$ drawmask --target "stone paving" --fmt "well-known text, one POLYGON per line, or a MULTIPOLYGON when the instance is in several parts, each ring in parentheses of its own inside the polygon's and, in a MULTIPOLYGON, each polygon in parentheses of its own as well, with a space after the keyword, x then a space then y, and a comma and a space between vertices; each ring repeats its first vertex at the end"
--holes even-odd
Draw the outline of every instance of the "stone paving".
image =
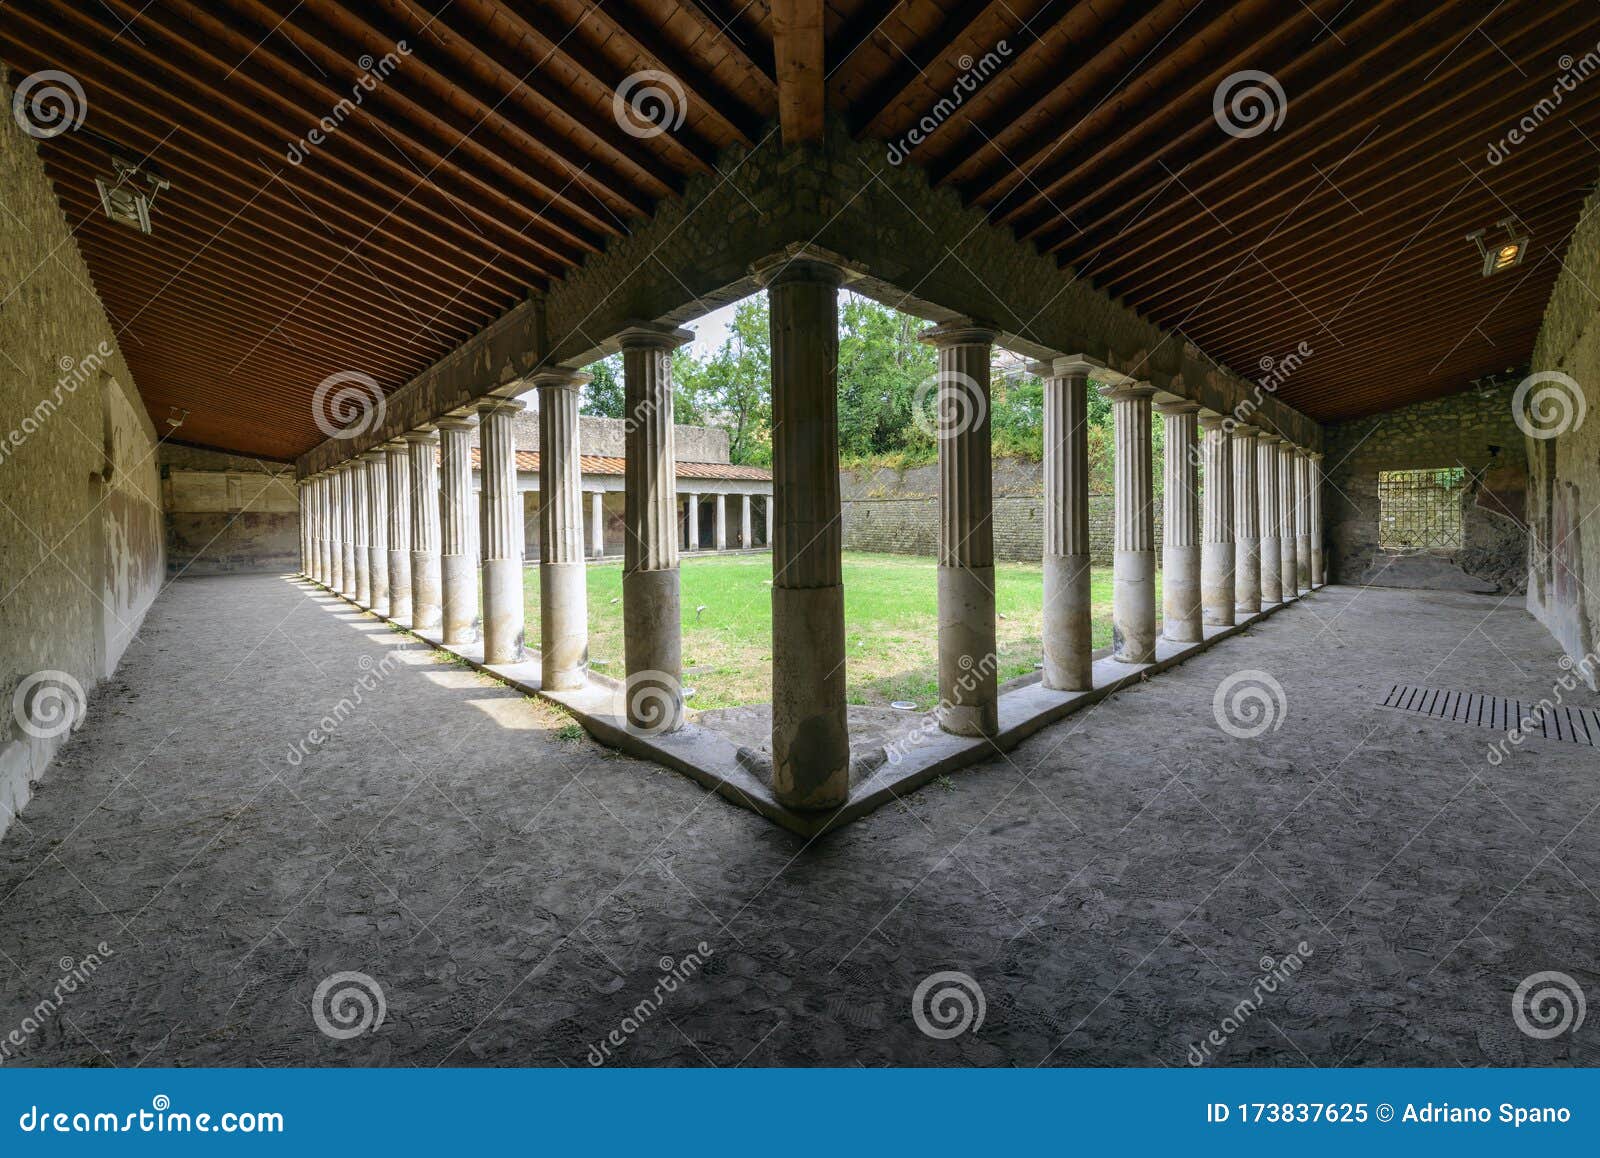
POLYGON ((276 577, 229 577, 175 582, 0 849, 0 1059, 6 1064, 176 1064, 1167 1065, 1596 1064, 1595 1023, 1543 1040, 1519 1031, 1511 997, 1524 977, 1554 969, 1599 996, 1600 751, 1539 739, 1512 746, 1498 766, 1486 758, 1499 733, 1375 708, 1394 681, 1539 699, 1562 673, 1554 643, 1516 602, 1474 595, 1333 587, 1193 659, 824 839, 808 843, 666 771, 575 737, 559 715, 431 653, 336 600, 276 577), (1253 738, 1225 733, 1212 706, 1219 684, 1243 671, 1275 724, 1253 738), (313 998, 353 971, 382 989, 383 1020, 355 1037, 333 1037, 360 1005, 313 998), (962 1012, 955 990, 982 1001, 982 1023, 945 1038, 923 1032, 962 1012), (934 1012, 912 1011, 918 984, 942 971, 970 977, 923 986, 934 1012))

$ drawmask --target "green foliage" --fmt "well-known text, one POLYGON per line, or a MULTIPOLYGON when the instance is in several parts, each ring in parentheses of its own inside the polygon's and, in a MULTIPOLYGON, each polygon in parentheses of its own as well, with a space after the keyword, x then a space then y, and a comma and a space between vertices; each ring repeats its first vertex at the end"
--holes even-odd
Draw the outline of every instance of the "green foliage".
POLYGON ((623 418, 625 408, 621 355, 617 354, 592 364, 586 368, 593 377, 591 382, 584 387, 580 407, 580 414, 597 417, 623 418))
POLYGON ((936 454, 936 442, 912 420, 912 407, 918 386, 937 371, 936 351, 916 339, 925 322, 853 294, 845 295, 840 305, 838 399, 840 455, 846 461, 900 453, 928 460, 936 454))

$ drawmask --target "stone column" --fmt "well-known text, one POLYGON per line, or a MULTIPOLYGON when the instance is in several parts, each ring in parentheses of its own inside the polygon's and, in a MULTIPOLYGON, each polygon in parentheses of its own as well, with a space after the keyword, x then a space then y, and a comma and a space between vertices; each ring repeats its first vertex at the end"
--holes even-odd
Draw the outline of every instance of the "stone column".
POLYGON ((1297 523, 1298 504, 1296 478, 1296 462, 1297 448, 1285 439, 1279 449, 1280 580, 1283 600, 1287 602, 1298 597, 1298 579, 1297 548, 1299 531, 1297 523))
POLYGON ((671 351, 694 337, 690 331, 652 325, 631 326, 619 336, 625 364, 625 550, 623 582, 627 726, 652 734, 677 730, 682 724, 681 649, 671 351))
MULTIPOLYGON (((483 657, 486 664, 510 664, 522 660, 525 623, 523 588, 523 514, 515 457, 514 418, 526 408, 521 401, 497 398, 478 406, 482 511, 481 539, 483 612, 482 621, 483 657)), ((453 600, 448 572, 445 591, 446 625, 452 624, 451 612, 460 608, 453 600)), ((552 548, 548 535, 541 535, 541 559, 548 556, 552 548)), ((545 486, 541 467, 541 501, 547 505, 551 493, 545 486)), ((549 421, 548 412, 540 412, 541 437, 549 421)), ((476 559, 477 552, 467 551, 468 557, 476 559)))
POLYGON ((692 551, 698 550, 698 513, 700 496, 694 492, 688 495, 686 511, 686 549, 692 551))
POLYGON ((306 489, 308 528, 308 561, 307 575, 315 582, 320 582, 321 557, 320 552, 321 521, 321 478, 316 476, 306 479, 306 489))
POLYGON ((1226 426, 1227 420, 1223 415, 1207 415, 1200 418, 1202 433, 1202 457, 1204 480, 1201 562, 1201 596, 1204 624, 1212 626, 1233 626, 1235 622, 1235 564, 1232 438, 1226 426))
POLYGON ((938 655, 942 729, 960 736, 992 736, 998 732, 996 620, 995 616, 990 403, 990 367, 995 331, 960 319, 924 331, 920 337, 938 350, 936 417, 939 463, 938 655))
POLYGON ((1282 602, 1281 571, 1281 491, 1278 480, 1281 439, 1264 431, 1259 434, 1257 451, 1259 511, 1260 598, 1263 605, 1282 602))
POLYGON ((1295 459, 1296 471, 1297 580, 1299 589, 1308 594, 1313 587, 1311 558, 1312 546, 1312 533, 1310 513, 1310 457, 1306 450, 1297 447, 1295 459))
POLYGON ((1261 610, 1260 524, 1258 514, 1258 502, 1256 428, 1240 424, 1233 428, 1233 500, 1235 543, 1235 596, 1236 612, 1252 616, 1261 610))
POLYGON ((330 469, 327 475, 327 519, 326 532, 328 559, 327 586, 331 592, 340 593, 343 583, 343 525, 342 502, 344 479, 337 467, 330 469))
POLYGON ((370 539, 370 508, 368 478, 368 464, 359 458, 349 463, 352 481, 353 533, 356 578, 354 599, 357 604, 365 608, 371 608, 370 539))
POLYGON ((405 441, 397 440, 383 445, 388 498, 387 519, 387 582, 389 601, 389 619, 409 625, 412 619, 411 594, 411 483, 405 441))
POLYGON ((438 434, 430 430, 407 433, 410 474, 412 625, 414 631, 438 631, 442 620, 441 595, 439 471, 438 464, 438 434))
POLYGON ((388 554, 388 496, 386 454, 379 448, 361 454, 366 492, 367 567, 369 599, 367 605, 374 614, 387 619, 390 613, 387 558, 388 554))
POLYGON ((591 517, 592 555, 597 558, 603 557, 605 552, 605 532, 604 491, 594 491, 591 496, 591 517))
POLYGON ((1310 555, 1311 559, 1311 579, 1314 589, 1326 585, 1324 533, 1322 518, 1322 494, 1323 488, 1322 463, 1324 457, 1323 453, 1312 453, 1309 457, 1308 477, 1309 483, 1308 501, 1311 527, 1310 555))
POLYGON ((1124 663, 1151 663, 1155 658, 1155 618, 1151 399, 1155 391, 1151 385, 1124 378, 1119 384, 1103 387, 1101 393, 1113 402, 1115 449, 1115 525, 1113 591, 1113 658, 1124 663))
POLYGON ((715 496, 715 550, 721 552, 726 550, 726 495, 720 493, 715 496))
POLYGON ((472 488, 471 436, 476 422, 471 417, 449 416, 438 420, 440 435, 439 489, 442 638, 446 644, 466 644, 478 638, 478 601, 479 565, 476 529, 476 497, 472 488))
POLYGON ((1155 404, 1164 419, 1163 617, 1162 634, 1172 642, 1198 642, 1204 639, 1202 625, 1202 586, 1196 432, 1199 405, 1188 400, 1155 404))
POLYGON ((1043 488, 1044 514, 1042 638, 1044 687, 1066 691, 1092 690, 1092 607, 1088 509, 1087 385, 1093 363, 1077 355, 1030 366, 1028 370, 1043 379, 1043 488))
POLYGON ((752 515, 752 502, 750 494, 743 494, 741 498, 741 535, 740 546, 742 550, 748 550, 753 546, 752 535, 753 520, 752 515))
POLYGON ((307 544, 310 521, 308 498, 308 482, 302 478, 296 481, 297 520, 299 547, 298 574, 302 576, 308 575, 310 569, 309 564, 310 553, 307 544))
POLYGON ((546 690, 568 690, 583 687, 588 675, 586 565, 584 558, 583 514, 579 409, 581 388, 590 380, 590 375, 554 368, 534 374, 532 381, 538 391, 540 452, 540 563, 541 687, 546 690))
POLYGON ((339 593, 347 599, 354 599, 356 590, 354 505, 355 483, 352 466, 348 461, 339 465, 338 472, 341 484, 339 513, 341 566, 340 571, 341 579, 339 593))
MULTIPOLYGON (((774 793, 782 803, 798 810, 840 806, 848 799, 850 758, 846 698, 846 643, 843 605, 841 504, 838 465, 837 384, 837 297, 844 271, 823 261, 799 259, 783 263, 769 281, 775 507, 769 507, 769 538, 772 543, 772 734, 774 793)), ((750 495, 742 497, 742 548, 752 548, 750 495)))

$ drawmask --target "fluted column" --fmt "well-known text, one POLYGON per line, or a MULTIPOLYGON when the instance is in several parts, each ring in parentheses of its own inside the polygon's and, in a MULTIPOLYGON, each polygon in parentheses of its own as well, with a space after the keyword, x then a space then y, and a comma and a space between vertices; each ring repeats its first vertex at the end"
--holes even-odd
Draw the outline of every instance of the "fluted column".
POLYGON ((310 572, 309 559, 310 553, 307 545, 310 522, 307 481, 299 478, 296 482, 297 522, 299 545, 298 574, 305 576, 310 572))
POLYGON ((412 628, 416 631, 438 631, 442 621, 441 589, 439 471, 438 458, 439 436, 430 430, 410 432, 404 436, 408 446, 410 474, 411 542, 412 628))
POLYGON ((714 543, 716 551, 721 552, 726 550, 726 494, 718 493, 715 497, 715 508, 714 543))
POLYGON ((352 486, 351 495, 355 581, 353 598, 360 607, 371 608, 369 537, 368 463, 358 458, 348 464, 352 486))
POLYGON ((591 494, 591 519, 592 555, 597 558, 603 557, 605 552, 605 531, 604 492, 596 491, 591 494))
POLYGON ((1280 580, 1283 601, 1287 602, 1299 596, 1297 554, 1299 531, 1297 523, 1298 512, 1296 455, 1298 448, 1284 439, 1279 448, 1279 471, 1278 475, 1280 530, 1280 580))
POLYGON ((406 442, 398 440, 383 445, 386 466, 388 498, 387 523, 387 583, 389 599, 389 617, 396 622, 410 625, 413 617, 412 602, 411 527, 411 480, 406 442))
POLYGON ((1126 379, 1117 384, 1103 387, 1100 392, 1113 403, 1115 450, 1115 512, 1113 586, 1113 659, 1128 663, 1149 663, 1155 659, 1155 613, 1151 399, 1156 390, 1148 384, 1126 379))
POLYGON ((692 332, 652 325, 631 326, 620 335, 625 377, 625 550, 623 580, 627 723, 630 727, 651 733, 673 731, 682 725, 680 600, 676 527, 676 491, 671 350, 692 339, 692 332))
POLYGON ((562 369, 536 373, 532 380, 538 391, 540 454, 540 564, 541 682, 545 690, 566 690, 585 686, 588 660, 586 566, 584 558, 583 511, 579 409, 581 389, 591 376, 562 369))
POLYGON ((956 735, 993 736, 998 730, 996 621, 995 617, 990 404, 990 369, 994 330, 959 319, 925 331, 919 336, 938 350, 936 409, 939 475, 938 643, 941 728, 956 735))
POLYGON ((1252 616, 1261 610, 1261 585, 1259 498, 1258 494, 1256 428, 1240 424, 1233 428, 1233 499, 1235 546, 1235 603, 1237 612, 1252 616))
POLYGON ((1262 431, 1258 436, 1258 491, 1259 501, 1261 598, 1264 605, 1282 602, 1281 575, 1281 531, 1280 488, 1278 483, 1279 447, 1281 440, 1275 435, 1262 431))
POLYGON ((1203 640, 1201 561, 1196 433, 1199 405, 1188 400, 1155 404, 1164 419, 1163 558, 1162 573, 1163 598, 1162 635, 1173 642, 1197 642, 1203 640))
POLYGON ((323 582, 323 553, 322 549, 323 519, 323 478, 319 475, 309 478, 309 491, 311 502, 311 579, 319 584, 323 582))
POLYGON ((352 502, 354 483, 348 461, 335 468, 339 485, 337 519, 338 525, 339 563, 337 592, 343 597, 354 598, 355 578, 353 536, 354 532, 352 502))
POLYGON ((1296 476, 1297 584, 1302 593, 1309 593, 1312 588, 1311 566, 1312 533, 1310 515, 1310 454, 1302 448, 1297 448, 1295 458, 1296 476))
POLYGON ((389 495, 386 454, 380 448, 364 453, 361 457, 365 465, 365 481, 367 496, 367 524, 369 599, 368 606, 376 615, 387 618, 391 615, 388 576, 388 517, 389 495))
POLYGON ((699 544, 698 510, 700 498, 699 494, 692 493, 688 496, 686 511, 686 549, 690 551, 698 550, 699 544))
POLYGON ((1201 597, 1203 621, 1206 626, 1233 626, 1235 622, 1235 566, 1232 440, 1223 415, 1205 415, 1200 418, 1203 479, 1201 569, 1201 597))
POLYGON ((479 565, 476 528, 476 499, 472 485, 471 444, 475 420, 469 416, 448 416, 437 421, 440 434, 439 488, 442 633, 444 643, 463 644, 478 639, 478 603, 479 565))
MULTIPOLYGON (((521 401, 497 398, 478 406, 482 516, 479 540, 480 550, 467 552, 470 558, 481 554, 483 662, 506 665, 522 660, 525 631, 525 614, 522 584, 524 543, 523 509, 517 478, 514 417, 526 408, 521 401)), ((446 624, 451 624, 452 600, 448 575, 446 581, 446 624)), ((547 534, 541 538, 541 557, 547 557, 553 547, 547 534)), ((541 501, 548 503, 551 492, 545 488, 541 469, 541 501)), ((547 415, 540 414, 541 428, 547 424, 547 415)))
POLYGON ((1309 483, 1308 502, 1311 526, 1311 566, 1313 587, 1321 587, 1327 583, 1325 567, 1325 546, 1322 498, 1323 485, 1322 464, 1324 457, 1322 453, 1312 453, 1309 457, 1308 479, 1309 483))
POLYGON ((1044 687, 1067 691, 1091 690, 1093 682, 1092 605, 1088 510, 1087 387, 1093 364, 1083 357, 1071 356, 1028 367, 1043 380, 1043 486, 1044 514, 1042 639, 1044 687))

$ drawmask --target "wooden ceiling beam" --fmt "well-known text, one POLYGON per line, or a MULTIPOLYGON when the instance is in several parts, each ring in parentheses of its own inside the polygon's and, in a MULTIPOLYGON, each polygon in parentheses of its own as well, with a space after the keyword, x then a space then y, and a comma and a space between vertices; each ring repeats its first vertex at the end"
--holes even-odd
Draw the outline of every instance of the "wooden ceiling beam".
POLYGON ((774 54, 777 75, 779 120, 783 144, 788 147, 822 140, 825 111, 825 72, 823 22, 823 0, 773 0, 774 54))

